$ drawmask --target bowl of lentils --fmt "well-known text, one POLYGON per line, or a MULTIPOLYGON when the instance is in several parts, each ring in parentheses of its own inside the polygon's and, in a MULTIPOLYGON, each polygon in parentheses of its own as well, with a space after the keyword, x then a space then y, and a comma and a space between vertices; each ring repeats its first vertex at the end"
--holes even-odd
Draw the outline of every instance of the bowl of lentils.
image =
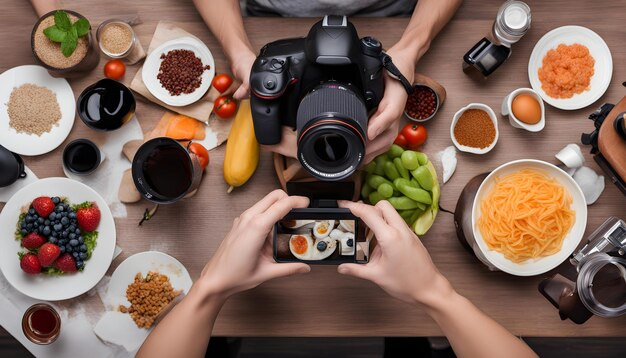
POLYGON ((434 117, 438 110, 440 105, 440 101, 436 92, 429 86, 425 84, 417 83, 413 85, 413 93, 409 95, 406 103, 404 112, 407 117, 413 121, 418 122, 424 122, 429 120, 434 117))
POLYGON ((485 154, 492 150, 495 146, 499 137, 497 118, 493 110, 487 105, 480 103, 470 103, 455 113, 451 124, 450 133, 453 143, 458 150, 465 152, 476 154, 485 154))

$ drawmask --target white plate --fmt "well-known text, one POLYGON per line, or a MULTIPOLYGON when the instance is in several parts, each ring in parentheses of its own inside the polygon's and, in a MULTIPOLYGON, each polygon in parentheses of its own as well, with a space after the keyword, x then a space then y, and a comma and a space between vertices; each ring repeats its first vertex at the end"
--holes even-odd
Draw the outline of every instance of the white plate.
POLYGON ((521 276, 532 276, 544 273, 558 266, 570 256, 583 238, 587 219, 587 206, 582 191, 576 182, 565 172, 553 165, 543 161, 528 159, 523 159, 506 163, 492 171, 484 180, 478 190, 472 209, 472 224, 475 240, 481 252, 488 261, 497 268, 512 275, 521 276), (480 209, 480 202, 492 188, 497 177, 508 175, 523 169, 530 169, 546 173, 564 187, 571 195, 573 200, 571 206, 576 215, 574 224, 564 239, 561 250, 552 255, 536 259, 531 259, 521 263, 516 263, 509 260, 500 253, 487 247, 477 226, 477 221, 481 214, 480 209))
POLYGON ((607 89, 611 81, 613 66, 611 53, 608 46, 600 36, 591 30, 587 28, 579 26, 564 26, 555 29, 544 35, 536 44, 530 56, 528 67, 528 73, 530 82, 533 89, 540 94, 544 101, 557 108, 565 110, 574 110, 583 108, 589 106, 601 97, 607 89), (538 77, 538 70, 542 65, 543 58, 549 50, 554 49, 560 44, 570 45, 575 43, 579 43, 587 47, 595 61, 594 70, 594 74, 591 79, 590 89, 567 99, 556 99, 549 96, 545 93, 541 87, 541 83, 538 77))
POLYGON ((199 100, 207 91, 215 74, 215 64, 213 56, 207 46, 198 39, 190 37, 182 37, 164 43, 151 52, 146 59, 142 71, 142 78, 144 83, 148 89, 156 98, 169 105, 174 106, 186 106, 199 100), (198 58, 200 58, 204 66, 209 65, 210 69, 203 72, 201 85, 193 92, 189 94, 182 94, 178 96, 172 96, 161 84, 157 77, 162 60, 161 55, 175 49, 181 49, 193 51, 198 58))
POLYGON ((141 273, 144 277, 150 271, 156 271, 169 277, 172 287, 176 290, 182 290, 186 294, 192 286, 192 281, 186 268, 176 259, 166 254, 155 251, 149 251, 136 254, 128 258, 117 267, 111 278, 105 300, 105 305, 108 311, 103 316, 94 328, 94 332, 105 341, 124 346, 127 350, 132 351, 139 348, 152 329, 138 328, 128 313, 124 314, 116 310, 121 303, 129 308, 130 303, 126 298, 126 289, 134 280, 137 273, 141 273))
POLYGON ((28 65, 11 68, 0 75, 0 144, 13 152, 23 155, 31 156, 44 154, 53 150, 63 143, 71 131, 74 122, 76 111, 76 104, 73 92, 67 80, 63 78, 53 78, 42 66, 28 65), (40 136, 32 134, 19 133, 9 125, 9 121, 7 104, 13 89, 27 83, 29 83, 48 88, 55 93, 61 112, 61 118, 57 125, 53 126, 50 132, 45 133, 40 136))
POLYGON ((23 188, 14 195, 5 206, 0 214, 0 268, 7 280, 16 290, 35 299, 51 301, 63 300, 73 298, 82 294, 94 287, 104 275, 108 269, 112 260, 116 242, 116 234, 114 221, 110 211, 104 199, 95 191, 82 183, 66 178, 45 178, 37 181, 23 188), (22 207, 28 205, 38 196, 54 196, 67 197, 71 204, 76 204, 86 201, 94 201, 98 206, 101 213, 101 220, 97 230, 99 233, 96 246, 90 259, 85 262, 85 268, 82 272, 53 276, 41 274, 37 275, 30 275, 23 272, 20 267, 17 253, 24 250, 14 236, 16 226, 22 207))

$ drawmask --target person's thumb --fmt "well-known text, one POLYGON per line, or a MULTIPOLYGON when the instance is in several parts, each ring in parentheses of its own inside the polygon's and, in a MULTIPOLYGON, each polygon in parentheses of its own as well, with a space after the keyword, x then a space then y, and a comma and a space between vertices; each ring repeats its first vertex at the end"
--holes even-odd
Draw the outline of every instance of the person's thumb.
POLYGON ((243 82, 235 92, 233 95, 233 98, 240 100, 240 99, 244 99, 248 97, 249 97, 249 86, 247 82, 243 82))
POLYGON ((341 274, 355 277, 367 280, 371 280, 370 277, 368 267, 363 264, 345 263, 347 264, 342 264, 338 266, 338 272, 341 274))
POLYGON ((310 266, 304 263, 277 263, 272 265, 268 269, 268 275, 267 280, 275 278, 307 273, 311 271, 310 266))

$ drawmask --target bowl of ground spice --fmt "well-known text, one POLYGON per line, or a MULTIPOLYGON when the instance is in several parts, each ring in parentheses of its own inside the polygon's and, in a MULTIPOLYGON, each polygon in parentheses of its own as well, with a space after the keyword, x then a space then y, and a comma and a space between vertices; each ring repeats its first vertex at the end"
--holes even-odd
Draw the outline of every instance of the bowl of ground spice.
POLYGON ((101 23, 97 30, 96 35, 101 51, 108 57, 117 59, 124 58, 130 54, 136 42, 136 36, 131 26, 127 23, 120 20, 112 19, 101 23))
POLYGON ((484 154, 492 150, 496 145, 499 136, 497 119, 493 110, 488 105, 477 103, 472 103, 458 110, 453 118, 450 130, 451 139, 458 150, 465 152, 477 154, 484 154))

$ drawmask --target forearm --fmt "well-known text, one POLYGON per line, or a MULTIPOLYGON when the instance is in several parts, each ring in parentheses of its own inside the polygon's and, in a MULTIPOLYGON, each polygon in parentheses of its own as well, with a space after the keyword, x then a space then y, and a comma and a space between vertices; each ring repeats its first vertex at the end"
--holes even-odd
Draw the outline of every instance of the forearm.
POLYGON ((173 308, 171 312, 157 325, 147 338, 136 357, 160 358, 179 357, 204 357, 209 341, 215 320, 224 302, 223 298, 211 293, 207 287, 203 287, 201 281, 198 281, 183 300, 173 308))
POLYGON ((230 62, 232 63, 242 51, 253 51, 244 28, 241 13, 240 5, 238 0, 193 0, 198 11, 213 34, 217 38, 230 62))
POLYGON ((448 23, 462 2, 462 0, 420 0, 417 3, 410 20, 401 38, 394 46, 397 50, 406 51, 408 55, 412 57, 413 61, 417 62, 428 49, 432 41, 443 27, 448 23))
POLYGON ((523 357, 537 357, 535 353, 522 341, 481 311, 468 300, 450 288, 443 296, 439 298, 426 308, 427 312, 438 324, 448 339, 457 357, 478 357, 489 358, 508 357, 512 358, 523 357))
POLYGON ((51 11, 62 8, 61 0, 30 0, 32 6, 36 13, 39 17, 51 11))

